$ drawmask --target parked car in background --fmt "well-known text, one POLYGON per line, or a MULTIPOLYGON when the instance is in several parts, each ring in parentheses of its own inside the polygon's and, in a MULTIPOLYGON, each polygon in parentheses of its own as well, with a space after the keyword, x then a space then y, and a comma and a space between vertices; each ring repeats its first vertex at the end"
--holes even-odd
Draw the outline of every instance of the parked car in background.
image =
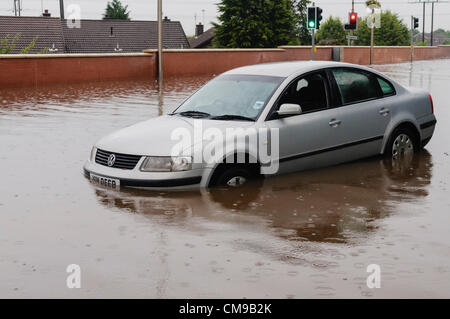
POLYGON ((256 148, 225 147, 226 151, 220 161, 212 163, 194 161, 196 154, 204 152, 203 136, 193 138, 189 147, 189 156, 182 155, 174 156, 172 151, 177 142, 171 138, 174 131, 181 128, 193 134, 197 122, 201 122, 203 129, 213 128, 225 134, 229 128, 278 130, 278 155, 270 161, 279 163, 275 174, 279 174, 342 163, 381 154, 394 160, 400 161, 412 156, 428 143, 432 137, 436 123, 431 95, 426 90, 405 87, 374 70, 363 66, 333 62, 299 61, 253 65, 239 68, 226 72, 212 80, 194 94, 172 113, 142 122, 114 133, 98 141, 92 149, 91 156, 84 166, 84 173, 93 181, 110 187, 179 188, 224 185, 235 186, 245 183, 248 179, 264 176, 259 151, 263 144, 271 144, 272 140, 259 141, 256 148), (241 155, 246 162, 228 163, 241 155))

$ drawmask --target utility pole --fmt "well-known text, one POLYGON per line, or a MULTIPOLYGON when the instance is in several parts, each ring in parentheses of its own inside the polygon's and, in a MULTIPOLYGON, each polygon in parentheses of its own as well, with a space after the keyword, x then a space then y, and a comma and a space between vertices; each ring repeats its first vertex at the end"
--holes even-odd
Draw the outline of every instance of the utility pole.
POLYGON ((158 20, 158 82, 160 90, 162 88, 163 78, 163 32, 162 11, 162 0, 158 0, 158 14, 157 12, 158 20))
POLYGON ((432 11, 431 24, 430 45, 431 46, 433 46, 433 32, 434 16, 434 3, 436 2, 432 2, 432 11))
POLYGON ((14 12, 15 16, 19 16, 20 18, 22 9, 21 7, 21 3, 20 1, 22 0, 14 0, 14 12))
POLYGON ((64 11, 65 11, 64 6, 64 2, 63 0, 59 0, 60 6, 60 18, 63 20, 65 18, 64 11))
POLYGON ((423 2, 423 18, 422 22, 423 26, 422 38, 422 42, 425 42, 425 15, 426 9, 425 4, 427 3, 423 2))

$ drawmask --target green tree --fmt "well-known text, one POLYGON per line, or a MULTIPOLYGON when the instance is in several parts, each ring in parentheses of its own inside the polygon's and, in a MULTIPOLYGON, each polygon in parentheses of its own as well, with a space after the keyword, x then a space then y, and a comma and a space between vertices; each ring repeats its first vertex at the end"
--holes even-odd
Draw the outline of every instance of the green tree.
POLYGON ((130 11, 126 11, 128 10, 128 5, 124 5, 118 0, 112 0, 110 3, 108 0, 107 6, 105 10, 104 17, 104 19, 115 19, 126 20, 130 20, 129 13, 130 15, 130 11))
POLYGON ((381 5, 379 1, 375 0, 367 0, 369 1, 365 1, 367 2, 365 3, 367 7, 372 6, 381 7, 381 5))
POLYGON ((311 1, 309 0, 293 0, 293 4, 295 12, 297 25, 296 30, 296 35, 298 39, 300 44, 311 44, 311 34, 307 26, 307 8, 311 1))
POLYGON ((267 21, 271 27, 269 28, 270 32, 270 40, 269 47, 275 47, 279 45, 292 45, 300 43, 297 37, 296 31, 297 25, 297 17, 294 9, 292 0, 273 0, 271 1, 266 1, 266 6, 268 7, 267 14, 267 21))
POLYGON ((219 15, 218 18, 219 23, 213 23, 215 30, 214 44, 216 47, 237 48, 252 48, 275 47, 281 45, 294 44, 298 43, 296 32, 296 18, 292 0, 249 0, 245 1, 237 0, 221 0, 218 6, 219 15))
MULTIPOLYGON (((13 50, 14 50, 16 46, 16 42, 21 38, 21 33, 17 33, 14 37, 12 37, 8 34, 3 38, 0 39, 0 54, 11 54, 13 50)), ((19 51, 19 54, 26 54, 30 53, 30 51, 34 49, 35 46, 39 36, 35 36, 30 43, 19 51)), ((49 48, 44 48, 37 52, 38 54, 47 53, 48 49, 49 48)))
POLYGON ((16 43, 21 36, 20 32, 13 37, 13 38, 8 34, 2 39, 0 39, 0 54, 7 54, 11 53, 14 49, 16 45, 16 43))
MULTIPOLYGON (((381 28, 374 28, 374 45, 381 46, 401 46, 410 44, 410 32, 407 26, 399 19, 398 15, 388 10, 381 13, 381 28)), ((357 45, 370 45, 370 29, 368 26, 367 19, 360 19, 358 25, 358 29, 355 34, 358 36, 357 45)))
POLYGON ((448 37, 449 39, 450 37, 450 31, 447 31, 441 28, 438 29, 434 31, 434 32, 438 34, 442 34, 448 37))
POLYGON ((316 40, 318 44, 333 45, 342 45, 346 43, 346 36, 343 24, 339 18, 330 16, 320 27, 316 34, 316 40))

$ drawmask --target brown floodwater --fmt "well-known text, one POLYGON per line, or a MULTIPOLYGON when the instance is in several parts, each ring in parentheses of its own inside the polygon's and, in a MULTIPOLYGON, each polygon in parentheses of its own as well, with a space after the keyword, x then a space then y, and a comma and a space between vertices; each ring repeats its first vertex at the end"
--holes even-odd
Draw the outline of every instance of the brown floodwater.
POLYGON ((158 94, 155 84, 142 80, 83 84, 21 89, 0 90, 0 297, 110 298, 114 297, 161 298, 245 298, 305 298, 450 297, 450 94, 450 60, 437 60, 375 67, 404 84, 429 89, 433 96, 438 123, 434 137, 424 151, 407 166, 393 166, 390 162, 375 158, 327 168, 271 178, 236 190, 215 189, 185 192, 155 192, 126 189, 115 191, 97 188, 82 175, 82 167, 95 140, 115 130, 171 110, 211 77, 167 79, 162 96, 158 94), (68 289, 66 285, 68 264, 78 264, 81 268, 81 289, 68 289), (381 288, 369 289, 366 284, 367 265, 378 264, 381 270, 381 288))

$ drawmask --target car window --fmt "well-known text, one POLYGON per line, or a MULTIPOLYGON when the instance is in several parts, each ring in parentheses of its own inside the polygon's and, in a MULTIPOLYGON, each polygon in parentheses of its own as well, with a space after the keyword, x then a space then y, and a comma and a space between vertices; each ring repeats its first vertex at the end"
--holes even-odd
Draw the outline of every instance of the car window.
POLYGON ((227 115, 239 116, 243 116, 254 119, 258 117, 275 91, 284 80, 285 78, 268 76, 242 75, 222 75, 212 80, 200 89, 184 102, 176 111, 178 113, 191 111, 208 113, 212 117, 227 115))
POLYGON ((283 104, 296 104, 300 105, 302 109, 302 113, 307 113, 327 108, 327 99, 326 80, 324 75, 320 73, 313 73, 305 76, 294 81, 283 94, 278 103, 278 108, 283 104))
POLYGON ((332 70, 332 72, 339 90, 343 104, 353 103, 379 97, 379 85, 372 74, 362 71, 354 69, 346 69, 336 69, 332 70))
POLYGON ((379 77, 377 77, 378 82, 380 86, 384 96, 389 95, 391 95, 395 93, 395 91, 392 85, 392 84, 385 80, 379 77))

